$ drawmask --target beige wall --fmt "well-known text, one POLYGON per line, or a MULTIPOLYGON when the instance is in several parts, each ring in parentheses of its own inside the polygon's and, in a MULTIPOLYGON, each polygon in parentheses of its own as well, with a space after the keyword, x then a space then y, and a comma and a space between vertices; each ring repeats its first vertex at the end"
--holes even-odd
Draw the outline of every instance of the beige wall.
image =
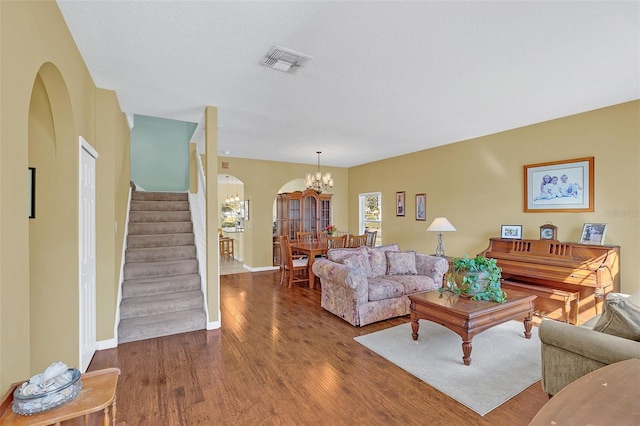
MULTIPOLYGON (((310 164, 289 163, 224 157, 218 157, 219 166, 223 161, 229 163, 229 168, 224 170, 218 167, 220 174, 228 174, 236 177, 244 182, 244 197, 250 201, 250 220, 245 224, 244 241, 244 264, 251 268, 263 268, 272 266, 272 246, 273 204, 277 194, 283 186, 292 180, 304 177, 306 173, 315 170, 317 166, 310 164)), ((349 182, 349 171, 345 168, 329 167, 321 166, 322 172, 331 172, 334 179, 334 188, 330 191, 333 195, 332 200, 332 222, 340 229, 347 229, 348 218, 347 201, 349 182)))
POLYGON ((21 380, 43 369, 52 362, 59 361, 79 367, 78 318, 79 307, 78 216, 79 136, 83 136, 99 153, 97 168, 97 247, 99 259, 97 266, 97 322, 98 340, 113 337, 118 272, 120 267, 124 226, 114 231, 114 221, 124 225, 129 175, 128 149, 129 135, 126 121, 112 92, 97 90, 54 0, 25 2, 1 1, 0 6, 0 39, 3 45, 0 54, 0 387, 5 390, 10 383, 21 380), (27 218, 28 198, 26 171, 29 166, 36 167, 36 219, 27 218))
POLYGON ((524 237, 538 239, 539 226, 549 221, 558 227, 558 236, 561 241, 579 241, 583 223, 608 223, 605 243, 621 246, 621 290, 628 293, 639 288, 640 256, 640 100, 453 144, 363 165, 349 169, 349 224, 352 229, 357 225, 358 193, 381 191, 383 198, 383 243, 397 242, 402 249, 411 249, 425 253, 435 253, 436 235, 425 230, 436 216, 446 216, 458 230, 444 235, 446 254, 454 256, 474 255, 486 248, 490 237, 499 237, 501 224, 522 224, 524 237), (591 213, 523 213, 523 166, 528 164, 595 156, 595 211, 591 213), (427 193, 427 222, 415 221, 415 193, 427 193), (406 217, 395 217, 395 191, 407 191, 406 217))

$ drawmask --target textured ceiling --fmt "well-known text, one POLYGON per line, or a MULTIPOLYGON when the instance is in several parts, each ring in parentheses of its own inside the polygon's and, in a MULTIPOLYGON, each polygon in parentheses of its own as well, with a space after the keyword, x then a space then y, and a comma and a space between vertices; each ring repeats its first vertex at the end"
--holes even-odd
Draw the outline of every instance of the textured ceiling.
POLYGON ((204 106, 218 107, 219 155, 315 164, 317 150, 323 151, 321 164, 348 167, 612 105, 640 98, 640 3, 636 1, 550 1, 385 1, 57 1, 97 87, 116 91, 123 112, 199 123, 193 140, 203 143, 204 106), (313 56, 310 61, 294 75, 262 67, 261 60, 275 44, 313 56))

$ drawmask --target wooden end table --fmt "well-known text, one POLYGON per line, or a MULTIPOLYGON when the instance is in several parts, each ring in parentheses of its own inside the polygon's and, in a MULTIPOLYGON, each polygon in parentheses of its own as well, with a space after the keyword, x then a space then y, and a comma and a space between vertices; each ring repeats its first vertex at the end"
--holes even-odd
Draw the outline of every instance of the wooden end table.
POLYGON ((610 425, 623 426, 637 426, 640 422, 640 390, 638 383, 640 376, 640 359, 630 359, 603 367, 585 375, 566 386, 557 393, 548 401, 531 421, 530 426, 557 425, 583 425, 606 426, 610 425))
POLYGON ((524 317, 524 335, 527 339, 531 339, 533 301, 537 296, 514 290, 507 290, 507 301, 503 303, 484 301, 474 301, 468 298, 456 296, 435 290, 430 292, 418 293, 408 296, 410 300, 410 309, 413 341, 418 339, 419 319, 425 319, 440 324, 453 331, 462 337, 463 363, 468 366, 471 362, 472 340, 475 335, 490 328, 510 320, 524 317))
POLYGON ((22 382, 14 384, 0 403, 0 425, 10 425, 14 426, 27 425, 31 426, 58 425, 63 421, 75 418, 83 417, 85 425, 89 424, 89 415, 99 411, 103 411, 103 426, 115 425, 116 411, 116 390, 118 378, 121 371, 117 368, 110 368, 86 373, 81 376, 82 388, 76 397, 64 404, 51 410, 28 416, 17 414, 12 411, 13 393, 16 387, 20 386, 22 382))

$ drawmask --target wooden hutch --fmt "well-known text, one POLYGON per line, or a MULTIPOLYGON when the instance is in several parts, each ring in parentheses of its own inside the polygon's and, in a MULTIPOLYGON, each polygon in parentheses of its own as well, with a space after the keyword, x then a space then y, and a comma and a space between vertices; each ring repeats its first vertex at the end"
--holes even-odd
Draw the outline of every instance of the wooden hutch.
POLYGON ((315 190, 309 190, 277 194, 276 215, 276 237, 286 235, 288 236, 290 240, 296 240, 296 232, 316 232, 324 230, 327 226, 331 224, 331 200, 332 194, 318 194, 315 190))

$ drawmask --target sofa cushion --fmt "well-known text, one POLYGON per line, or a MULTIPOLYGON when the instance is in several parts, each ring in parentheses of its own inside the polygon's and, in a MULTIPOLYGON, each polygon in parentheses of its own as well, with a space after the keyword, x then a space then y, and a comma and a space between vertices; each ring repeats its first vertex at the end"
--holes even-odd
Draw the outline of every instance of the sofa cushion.
POLYGON ((356 248, 348 248, 328 249, 327 258, 332 261, 337 263, 341 263, 351 267, 358 267, 362 269, 366 277, 368 278, 372 276, 372 271, 370 266, 366 247, 360 247, 356 248), (344 262, 346 258, 351 258, 348 262, 344 262))
POLYGON ((396 281, 387 279, 387 278, 383 276, 381 277, 368 278, 368 301, 374 301, 388 299, 398 297, 404 295, 404 286, 400 283, 396 281))
POLYGON ((388 275, 385 279, 400 283, 404 288, 404 294, 408 295, 420 292, 431 291, 437 289, 442 286, 440 282, 436 283, 432 277, 423 275, 388 275))
POLYGON ((387 262, 387 275, 417 275, 416 264, 416 254, 414 251, 400 252, 388 251, 385 253, 387 262))
POLYGON ((609 293, 603 305, 603 311, 601 317, 593 328, 593 330, 637 341, 640 341, 640 309, 627 300, 628 296, 615 293, 609 293))
POLYGON ((386 275, 387 270, 386 251, 393 251, 397 252, 400 251, 397 244, 389 244, 391 245, 386 245, 374 247, 363 247, 367 250, 369 263, 372 271, 372 277, 378 277, 386 275))

